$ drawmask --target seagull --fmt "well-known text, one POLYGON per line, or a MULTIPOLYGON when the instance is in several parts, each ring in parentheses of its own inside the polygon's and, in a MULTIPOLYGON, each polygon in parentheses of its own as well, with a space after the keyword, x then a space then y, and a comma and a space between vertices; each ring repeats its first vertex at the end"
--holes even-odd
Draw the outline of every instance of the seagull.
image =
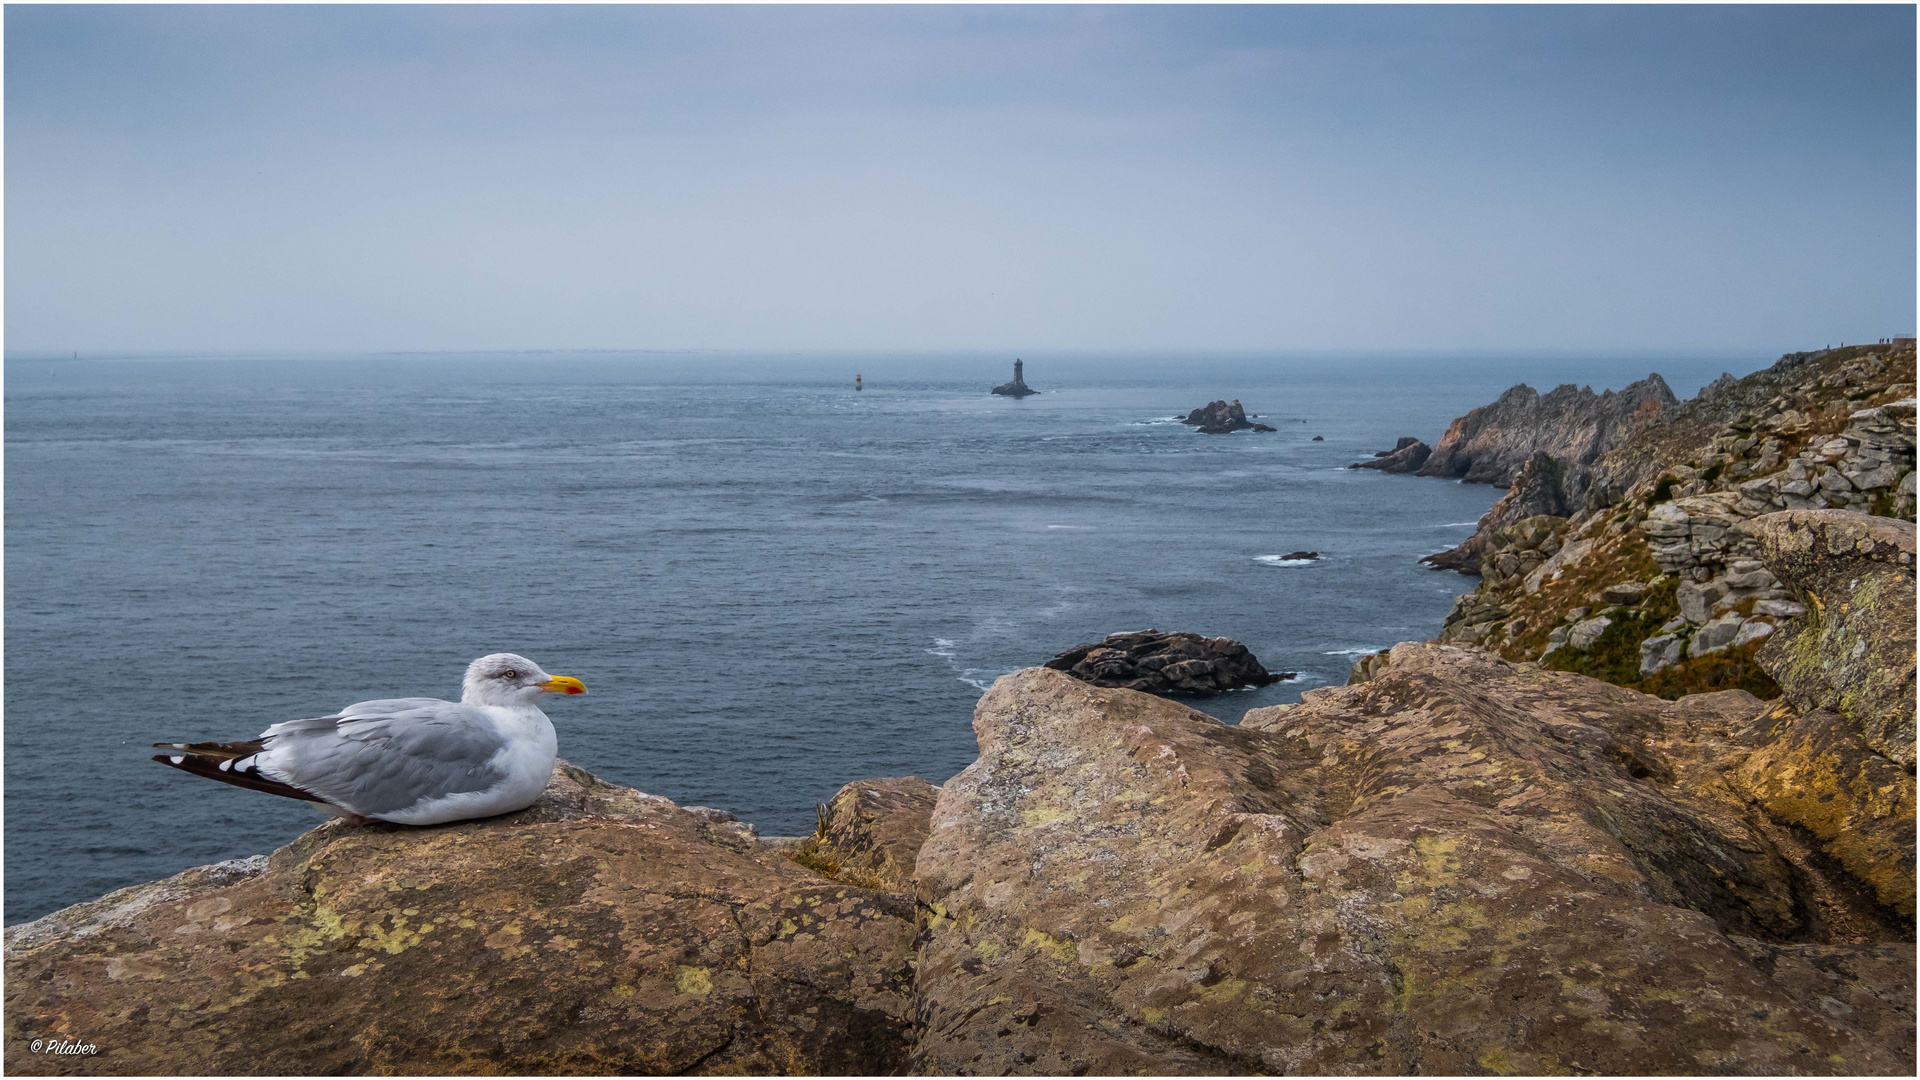
POLYGON ((553 724, 533 702, 544 693, 584 694, 579 678, 549 675, 533 662, 514 653, 496 653, 474 660, 467 669, 459 704, 427 697, 360 701, 328 716, 277 723, 249 741, 152 744, 168 752, 152 759, 208 779, 316 803, 354 824, 383 823, 430 825, 507 813, 530 806, 546 788, 558 751, 553 724))

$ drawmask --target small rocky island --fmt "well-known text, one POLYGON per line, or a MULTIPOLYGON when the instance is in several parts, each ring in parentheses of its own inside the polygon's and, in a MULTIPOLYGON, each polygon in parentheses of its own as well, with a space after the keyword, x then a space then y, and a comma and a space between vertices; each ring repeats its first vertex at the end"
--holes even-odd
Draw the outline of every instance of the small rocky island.
POLYGON ((1017 398, 1039 393, 1028 386, 1023 380, 1023 362, 1017 358, 1014 363, 1014 376, 1011 381, 995 387, 991 390, 992 394, 1017 398))
POLYGON ((1351 469, 1374 469, 1390 473, 1410 473, 1420 469, 1432 454, 1432 448, 1422 440, 1411 436, 1402 436, 1392 450, 1376 452, 1373 460, 1354 463, 1347 467, 1351 469))
POLYGON ((1191 633, 1168 633, 1150 629, 1111 635, 1099 643, 1076 645, 1043 665, 1097 686, 1135 690, 1158 695, 1181 694, 1205 696, 1239 688, 1263 686, 1294 677, 1295 673, 1269 673, 1242 643, 1227 638, 1207 638, 1191 633))
POLYGON ((1180 421, 1185 424, 1198 426, 1200 432, 1206 434, 1226 434, 1239 430, 1249 430, 1263 432, 1274 432, 1274 427, 1250 421, 1239 400, 1230 401, 1217 400, 1193 411, 1180 421))

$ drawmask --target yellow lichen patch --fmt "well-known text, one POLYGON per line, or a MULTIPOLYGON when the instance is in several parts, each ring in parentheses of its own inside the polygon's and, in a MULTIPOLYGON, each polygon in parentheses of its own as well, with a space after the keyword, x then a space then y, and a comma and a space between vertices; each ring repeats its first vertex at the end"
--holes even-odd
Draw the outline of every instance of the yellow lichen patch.
POLYGON ((1414 841, 1414 847, 1421 859, 1424 870, 1430 879, 1436 879, 1453 876, 1459 872, 1460 864, 1457 854, 1460 846, 1457 840, 1425 833, 1414 841))
POLYGON ((363 937, 356 943, 358 947, 386 952, 390 955, 397 955, 421 941, 424 935, 423 931, 429 931, 431 926, 423 927, 421 932, 409 929, 405 919, 395 916, 391 930, 378 923, 371 924, 365 929, 363 937))
POLYGON ((524 932, 524 925, 518 920, 514 920, 487 936, 482 942, 490 949, 507 949, 518 945, 524 932))
POLYGON ((359 922, 345 923, 338 914, 323 904, 316 904, 312 912, 302 923, 295 926, 280 943, 282 953, 294 967, 303 964, 308 957, 358 930, 359 922))
POLYGON ((693 996, 707 996, 713 989, 710 972, 707 968, 681 965, 676 968, 675 985, 679 992, 693 996))
POLYGON ((1065 809, 1057 806, 1042 806, 1023 810, 1020 815, 1025 826, 1038 828, 1048 826, 1069 816, 1065 809))
POLYGON ((1058 939, 1040 930, 1028 928, 1021 942, 1021 946, 1035 948, 1049 955, 1058 962, 1064 964, 1072 964, 1077 961, 1078 953, 1076 945, 1072 942, 1058 939))

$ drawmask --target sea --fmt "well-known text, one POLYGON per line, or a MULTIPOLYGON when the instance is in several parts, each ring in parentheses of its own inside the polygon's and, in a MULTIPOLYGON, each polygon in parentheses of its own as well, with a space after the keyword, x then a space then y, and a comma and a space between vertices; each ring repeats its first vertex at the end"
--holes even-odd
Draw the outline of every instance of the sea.
POLYGON ((196 865, 273 850, 320 820, 310 806, 195 778, 149 761, 153 741, 250 738, 269 724, 380 696, 456 696, 469 659, 508 650, 586 682, 588 696, 547 699, 564 757, 608 779, 686 804, 725 808, 769 835, 810 833, 818 805, 852 779, 915 774, 940 783, 975 759, 972 708, 996 678, 1112 633, 1151 627, 1238 639, 1285 682, 1187 702, 1225 721, 1345 680, 1356 656, 1434 633, 1469 580, 1416 562, 1467 537, 1500 490, 1347 468, 1408 434, 1436 442, 1450 420, 1520 381, 1617 387, 1659 369, 1684 397, 1727 366, 1742 374, 1772 359, 1101 355, 1025 356, 1028 399, 991 396, 1014 357, 707 353, 483 353, 362 356, 9 357, 5 363, 4 918, 8 925, 196 865), (1174 418, 1215 399, 1236 399, 1276 432, 1205 436, 1174 418))

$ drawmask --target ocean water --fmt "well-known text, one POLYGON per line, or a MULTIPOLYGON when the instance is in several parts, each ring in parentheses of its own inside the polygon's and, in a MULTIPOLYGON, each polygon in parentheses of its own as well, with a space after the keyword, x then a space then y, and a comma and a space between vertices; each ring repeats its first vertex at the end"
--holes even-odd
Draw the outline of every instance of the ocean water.
MULTIPOLYGON (((853 778, 916 774, 941 782, 974 759, 971 708, 993 678, 1112 632, 1151 626, 1238 638, 1290 682, 1192 703, 1224 720, 1344 679, 1356 654, 1433 633, 1467 579, 1423 569, 1414 560, 1463 539, 1498 490, 1344 468, 1407 433, 1435 440, 1449 420, 1539 370, 1518 363, 1439 367, 1413 362, 1027 362, 1040 396, 1010 401, 983 392, 1008 376, 1002 360, 773 360, 496 355, 268 360, 8 360, 5 406, 5 922, 12 923, 187 867, 273 849, 319 820, 308 806, 197 779, 148 761, 151 741, 252 737, 267 724, 385 695, 456 695, 471 657, 510 649, 587 683, 589 696, 549 700, 563 756, 608 778, 688 804, 724 807, 772 835, 809 832, 816 805, 853 778), (1278 432, 1206 437, 1167 418, 1218 397, 1237 397, 1278 432), (1307 565, 1279 557, 1299 548, 1325 556, 1307 565)), ((1643 361, 1566 372, 1614 387, 1647 371, 1643 361)), ((1696 364, 1686 394, 1719 368, 1696 364)))

